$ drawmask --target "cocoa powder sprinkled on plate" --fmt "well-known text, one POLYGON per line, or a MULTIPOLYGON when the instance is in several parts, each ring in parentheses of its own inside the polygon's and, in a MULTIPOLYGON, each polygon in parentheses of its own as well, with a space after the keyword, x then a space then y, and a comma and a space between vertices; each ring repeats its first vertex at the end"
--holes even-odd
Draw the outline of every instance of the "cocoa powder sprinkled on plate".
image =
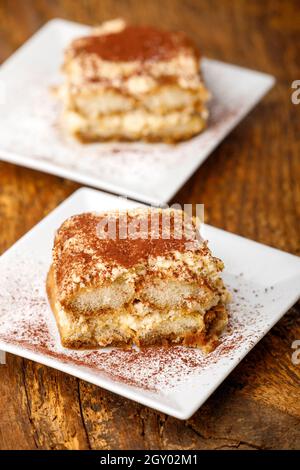
POLYGON ((265 321, 261 315, 263 295, 267 295, 262 287, 254 290, 260 297, 260 303, 256 300, 252 292, 254 286, 250 286, 240 277, 229 276, 225 281, 234 296, 230 306, 230 319, 227 331, 223 335, 219 346, 211 353, 206 355, 199 350, 180 346, 176 347, 155 347, 139 350, 132 349, 126 350, 121 349, 78 351, 65 349, 61 345, 55 321, 46 299, 45 286, 45 278, 48 266, 48 260, 38 266, 32 261, 19 255, 18 266, 13 267, 8 263, 2 265, 3 273, 0 289, 0 339, 2 343, 12 344, 37 354, 37 360, 43 361, 44 357, 54 359, 53 367, 59 367, 59 362, 73 366, 75 376, 77 368, 88 370, 95 375, 157 394, 165 394, 171 389, 186 385, 206 371, 212 376, 218 373, 219 368, 243 356, 246 350, 257 341, 265 327, 265 321), (235 288, 239 292, 232 292, 235 288))

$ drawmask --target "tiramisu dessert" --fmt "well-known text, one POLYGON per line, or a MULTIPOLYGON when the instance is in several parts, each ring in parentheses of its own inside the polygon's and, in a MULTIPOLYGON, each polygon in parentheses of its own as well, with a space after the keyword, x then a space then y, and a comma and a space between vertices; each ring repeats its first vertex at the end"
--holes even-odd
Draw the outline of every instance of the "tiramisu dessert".
POLYGON ((222 261, 212 256, 206 242, 201 239, 195 219, 187 216, 184 212, 172 209, 137 209, 124 212, 85 213, 71 217, 63 223, 56 234, 53 251, 53 260, 47 279, 47 293, 58 325, 63 346, 71 348, 94 348, 106 346, 116 346, 127 347, 134 344, 138 346, 178 344, 201 348, 205 351, 211 351, 218 343, 220 335, 226 326, 228 317, 226 307, 229 295, 220 276, 223 266, 222 261))
POLYGON ((199 53, 194 43, 182 32, 169 32, 151 27, 127 25, 123 20, 113 20, 91 30, 89 35, 73 40, 65 52, 63 70, 65 79, 60 91, 64 109, 63 122, 69 132, 84 141, 127 140, 169 141, 173 142, 189 138, 204 129, 208 114, 206 106, 209 94, 204 85, 199 69, 199 53))

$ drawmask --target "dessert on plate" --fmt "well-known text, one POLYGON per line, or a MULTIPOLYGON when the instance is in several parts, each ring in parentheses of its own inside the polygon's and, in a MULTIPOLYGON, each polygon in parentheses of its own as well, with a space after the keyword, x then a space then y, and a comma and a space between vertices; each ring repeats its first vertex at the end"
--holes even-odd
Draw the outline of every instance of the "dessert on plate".
POLYGON ((47 279, 47 289, 49 300, 57 322, 63 346, 71 348, 94 348, 108 346, 129 346, 133 344, 140 346, 178 344, 201 348, 205 351, 211 351, 217 345, 228 320, 226 305, 230 297, 220 276, 223 266, 222 261, 212 256, 206 242, 200 237, 196 220, 178 209, 139 209, 134 210, 79 214, 67 219, 58 230, 54 242, 52 263, 47 279))
POLYGON ((66 49, 63 67, 64 82, 59 91, 63 104, 63 123, 69 132, 84 141, 128 140, 167 141, 173 142, 189 138, 198 133, 205 127, 208 115, 206 104, 209 94, 205 87, 199 68, 199 51, 191 39, 184 32, 170 32, 146 26, 128 26, 121 18, 105 23, 97 28, 91 29, 90 34, 73 40, 66 49))

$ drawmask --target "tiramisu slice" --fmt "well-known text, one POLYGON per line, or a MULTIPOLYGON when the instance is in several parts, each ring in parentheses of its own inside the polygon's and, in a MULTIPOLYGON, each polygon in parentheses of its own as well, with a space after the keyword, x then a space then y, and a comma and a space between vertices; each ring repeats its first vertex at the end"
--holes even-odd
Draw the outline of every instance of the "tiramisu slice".
POLYGON ((205 125, 207 118, 206 102, 209 95, 205 87, 199 71, 199 53, 193 42, 182 32, 169 32, 146 26, 129 26, 122 20, 115 20, 104 24, 100 27, 92 30, 87 36, 73 40, 66 50, 63 68, 65 79, 60 91, 64 107, 63 120, 68 130, 83 141, 124 140, 175 141, 186 139, 200 132, 205 125))
POLYGON ((92 348, 111 345, 124 346, 135 344, 141 346, 151 345, 180 344, 202 348, 208 352, 216 346, 219 336, 227 324, 226 304, 229 296, 219 275, 224 263, 212 256, 206 242, 201 239, 194 219, 189 218, 181 210, 139 209, 125 212, 111 212, 99 214, 86 213, 72 217, 64 222, 56 234, 53 251, 53 262, 47 278, 47 292, 59 329, 63 346, 71 348, 92 348))

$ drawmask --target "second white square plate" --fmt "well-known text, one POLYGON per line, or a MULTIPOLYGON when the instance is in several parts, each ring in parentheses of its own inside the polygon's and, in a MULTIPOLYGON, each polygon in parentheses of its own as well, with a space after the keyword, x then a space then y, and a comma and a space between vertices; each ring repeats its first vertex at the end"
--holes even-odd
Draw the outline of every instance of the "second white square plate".
POLYGON ((181 419, 186 419, 192 415, 253 347, 298 299, 300 292, 300 259, 296 257, 209 226, 204 226, 203 234, 208 240, 213 253, 225 262, 224 280, 234 296, 230 306, 230 325, 223 337, 222 342, 212 354, 204 355, 200 350, 181 347, 159 348, 148 348, 141 351, 113 349, 106 349, 90 351, 72 351, 62 347, 53 315, 48 304, 45 288, 46 275, 50 265, 54 233, 65 219, 76 213, 134 207, 136 203, 94 190, 81 189, 63 203, 0 257, 0 349, 13 353, 63 371, 146 405, 181 419))
POLYGON ((61 83, 62 79, 60 68, 63 61, 63 50, 72 39, 88 32, 88 27, 62 20, 52 20, 42 28, 0 67, 0 159, 67 178, 115 193, 153 204, 162 204, 168 202, 221 141, 230 132, 273 85, 274 80, 272 76, 209 59, 203 59, 201 65, 206 82, 213 95, 213 99, 210 105, 210 118, 208 128, 201 134, 185 142, 175 145, 136 143, 108 143, 82 144, 63 134, 58 123, 60 112, 60 106, 57 99, 50 91, 50 87, 61 83))

